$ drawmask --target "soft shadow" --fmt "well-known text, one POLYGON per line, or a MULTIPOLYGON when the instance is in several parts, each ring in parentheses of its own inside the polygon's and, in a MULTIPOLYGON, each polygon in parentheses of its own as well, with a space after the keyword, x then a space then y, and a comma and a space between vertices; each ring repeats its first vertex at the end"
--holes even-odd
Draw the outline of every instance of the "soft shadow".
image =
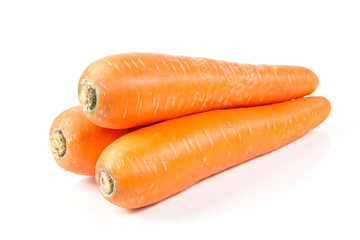
POLYGON ((78 182, 77 181, 77 186, 80 188, 87 190, 94 190, 95 187, 97 190, 97 186, 96 181, 94 176, 88 176, 86 177, 78 182))
MULTIPOLYGON (((70 201, 75 207, 77 209, 87 214, 99 216, 108 216, 119 215, 119 208, 111 204, 104 199, 101 195, 97 186, 96 182, 95 177, 85 177, 77 182, 73 187, 71 192, 70 201)), ((122 212, 126 215, 126 210, 122 212)))
MULTIPOLYGON (((242 214, 251 212, 269 203, 294 187, 300 182, 310 175, 316 163, 328 151, 330 143, 330 139, 328 135, 322 132, 314 131, 280 149, 232 168, 208 178, 196 184, 184 191, 154 205, 137 210, 125 211, 125 214, 130 214, 143 219, 162 221, 176 220, 180 218, 189 218, 200 217, 206 215, 211 215, 217 212, 237 210, 236 212, 242 214)), ((124 214, 124 211, 117 211, 120 213, 124 214)))

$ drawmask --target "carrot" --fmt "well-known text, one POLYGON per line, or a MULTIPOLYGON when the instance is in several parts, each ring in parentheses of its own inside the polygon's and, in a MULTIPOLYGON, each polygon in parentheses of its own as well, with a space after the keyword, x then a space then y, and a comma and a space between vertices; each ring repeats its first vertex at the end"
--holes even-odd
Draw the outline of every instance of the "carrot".
POLYGON ((229 108, 262 105, 284 101, 304 96, 313 92, 318 87, 318 77, 307 68, 295 66, 257 65, 241 64, 202 58, 195 58, 145 53, 131 53, 107 56, 90 64, 83 73, 79 81, 78 90, 79 100, 90 121, 99 126, 117 129, 142 125, 205 111, 223 108, 229 108))
POLYGON ((142 207, 155 203, 183 190, 202 179, 250 159, 274 150, 304 135, 317 126, 326 119, 330 111, 330 104, 328 100, 322 97, 309 97, 271 105, 247 108, 216 110, 192 115, 167 121, 137 130, 122 137, 110 144, 101 154, 96 167, 96 179, 101 193, 109 201, 118 206, 129 209, 142 207))
POLYGON ((50 145, 54 158, 59 166, 66 170, 77 174, 94 176, 96 163, 102 151, 113 141, 132 130, 133 129, 115 130, 102 128, 95 125, 88 120, 82 110, 81 106, 73 107, 61 113, 53 122, 50 131, 50 138, 49 136, 50 145))

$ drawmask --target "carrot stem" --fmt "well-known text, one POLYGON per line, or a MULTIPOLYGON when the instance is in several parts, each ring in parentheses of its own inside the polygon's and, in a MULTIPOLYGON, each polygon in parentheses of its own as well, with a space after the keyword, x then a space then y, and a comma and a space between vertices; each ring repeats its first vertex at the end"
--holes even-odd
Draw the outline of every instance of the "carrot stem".
POLYGON ((100 191, 106 196, 109 197, 114 193, 115 189, 114 187, 115 183, 115 182, 111 175, 105 169, 101 169, 97 174, 100 191))
POLYGON ((84 78, 82 81, 82 82, 79 87, 79 95, 80 103, 83 108, 84 111, 89 113, 93 112, 96 107, 97 103, 97 92, 95 83, 89 79, 84 78))
POLYGON ((55 130, 51 136, 50 137, 50 148, 52 152, 56 158, 62 158, 66 153, 66 140, 61 130, 55 130))

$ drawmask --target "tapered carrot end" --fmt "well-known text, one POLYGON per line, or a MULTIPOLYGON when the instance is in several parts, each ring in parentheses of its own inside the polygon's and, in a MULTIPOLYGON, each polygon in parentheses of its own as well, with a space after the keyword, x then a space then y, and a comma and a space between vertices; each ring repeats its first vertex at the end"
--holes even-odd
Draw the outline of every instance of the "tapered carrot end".
POLYGON ((302 86, 306 88, 306 90, 304 94, 304 96, 312 94, 318 87, 319 85, 319 79, 317 75, 310 69, 305 67, 300 67, 298 68, 302 69, 303 75, 304 73, 303 78, 300 78, 302 82, 299 82, 301 85, 302 86))
POLYGON ((84 78, 79 86, 78 93, 80 104, 83 108, 84 111, 88 113, 92 113, 95 109, 97 104, 97 91, 95 83, 92 80, 84 78))
POLYGON ((331 107, 332 109, 330 101, 328 99, 324 97, 322 97, 327 107, 327 114, 326 119, 328 117, 331 111, 331 107))
POLYGON ((66 140, 61 130, 55 130, 50 137, 49 142, 50 140, 50 148, 55 158, 62 158, 66 153, 66 140))
POLYGON ((110 174, 109 172, 104 169, 101 169, 97 174, 97 183, 101 192, 104 196, 109 197, 115 192, 115 182, 113 178, 110 174))

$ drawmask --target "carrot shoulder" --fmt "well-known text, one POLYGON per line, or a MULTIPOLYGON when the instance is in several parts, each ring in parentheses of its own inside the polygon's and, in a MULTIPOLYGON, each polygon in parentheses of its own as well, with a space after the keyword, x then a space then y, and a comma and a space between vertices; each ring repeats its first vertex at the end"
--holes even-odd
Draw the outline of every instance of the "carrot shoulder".
POLYGON ((285 101, 307 95, 313 92, 318 87, 318 78, 313 72, 306 68, 297 66, 240 64, 203 58, 196 58, 158 54, 142 53, 131 53, 108 56, 98 60, 89 65, 83 73, 79 82, 79 101, 87 113, 89 120, 99 126, 118 129, 142 125, 205 111, 223 108, 229 108, 261 105, 285 101))
POLYGON ((330 111, 330 104, 328 100, 322 97, 309 97, 271 105, 239 109, 217 110, 192 115, 167 121, 137 130, 122 137, 108 146, 101 155, 97 164, 96 171, 97 183, 103 196, 112 203, 124 208, 138 208, 157 202, 183 190, 202 179, 250 159, 274 150, 302 136, 317 126, 326 119, 330 111))
POLYGON ((95 167, 99 156, 104 149, 113 141, 132 130, 132 129, 115 130, 102 128, 95 125, 88 120, 82 110, 81 106, 77 106, 66 110, 56 117, 52 124, 49 135, 50 147, 57 164, 64 169, 68 171, 83 175, 95 175, 95 167))

